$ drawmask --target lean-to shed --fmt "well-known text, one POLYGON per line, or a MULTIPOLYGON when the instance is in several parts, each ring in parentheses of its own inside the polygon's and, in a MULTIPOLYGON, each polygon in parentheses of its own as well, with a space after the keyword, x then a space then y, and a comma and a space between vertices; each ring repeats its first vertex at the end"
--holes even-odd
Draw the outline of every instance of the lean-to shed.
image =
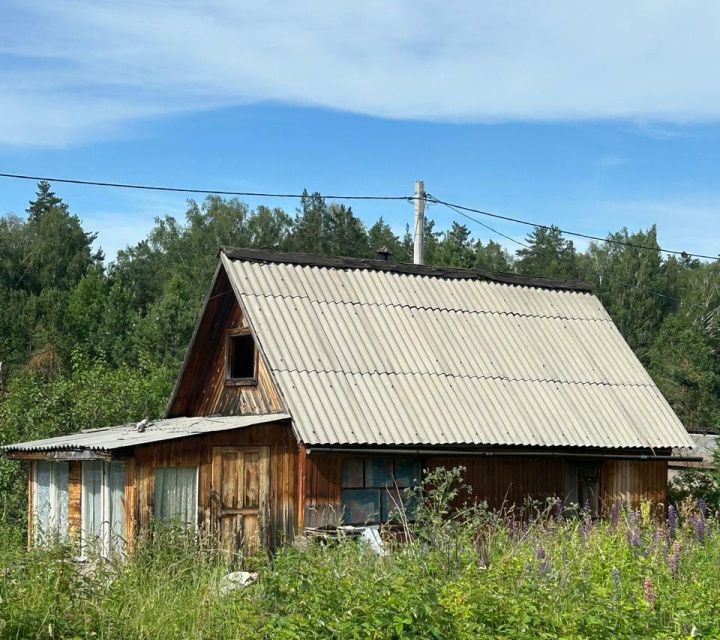
POLYGON ((613 499, 664 501, 668 464, 673 448, 693 448, 693 442, 590 288, 580 283, 367 260, 224 249, 164 419, 139 428, 129 425, 8 446, 6 454, 32 462, 30 489, 33 530, 57 528, 86 540, 99 538, 108 550, 116 537, 128 545, 137 531, 154 517, 180 520, 216 533, 228 547, 280 544, 305 527, 341 522, 356 524, 385 522, 406 488, 427 468, 462 465, 475 497, 498 507, 502 502, 555 496, 599 510, 613 499))

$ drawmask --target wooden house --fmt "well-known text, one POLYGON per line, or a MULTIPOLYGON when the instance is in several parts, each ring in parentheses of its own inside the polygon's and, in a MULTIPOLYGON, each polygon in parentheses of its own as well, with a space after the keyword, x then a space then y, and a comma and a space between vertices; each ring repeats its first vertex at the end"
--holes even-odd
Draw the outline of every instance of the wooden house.
POLYGON ((215 534, 230 548, 282 544, 310 525, 377 523, 386 520, 402 493, 426 468, 463 466, 474 496, 497 508, 502 503, 559 496, 569 502, 588 504, 596 512, 615 499, 664 501, 668 466, 673 447, 692 448, 693 442, 590 288, 580 283, 367 260, 224 249, 164 418, 145 425, 126 425, 5 447, 7 456, 32 462, 29 487, 31 536, 41 540, 47 530, 78 537, 84 546, 94 541, 105 554, 131 543, 138 531, 155 519, 180 521, 215 534))

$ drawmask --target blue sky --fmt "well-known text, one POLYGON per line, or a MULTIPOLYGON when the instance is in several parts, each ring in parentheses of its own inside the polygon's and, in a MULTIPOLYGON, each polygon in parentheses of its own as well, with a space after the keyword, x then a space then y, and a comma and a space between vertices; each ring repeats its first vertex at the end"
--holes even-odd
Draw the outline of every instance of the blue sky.
MULTIPOLYGON (((458 2, 452 7, 429 2, 366 3, 354 9, 320 1, 310 7, 288 2, 259 7, 252 3, 26 2, 5 1, 0 8, 0 23, 6 25, 0 47, 0 172, 235 190, 295 192, 306 188, 327 193, 407 194, 416 178, 425 179, 427 191, 446 200, 600 235, 625 225, 634 230, 657 222, 663 246, 708 254, 720 252, 720 47, 720 4, 703 2, 545 3, 458 2)), ((55 189, 98 237, 109 256, 146 235, 156 215, 183 215, 185 196, 57 185, 55 189)), ((413 215, 409 203, 361 202, 352 207, 369 224, 381 215, 400 232, 413 215)), ((0 213, 23 213, 35 185, 0 179, 0 213)), ((428 211, 442 229, 459 216, 435 205, 428 211)), ((490 222, 504 233, 521 239, 528 229, 507 223, 490 222)), ((499 239, 468 222, 477 237, 499 239)), ((294 208, 293 202, 263 199, 263 203, 294 208)))

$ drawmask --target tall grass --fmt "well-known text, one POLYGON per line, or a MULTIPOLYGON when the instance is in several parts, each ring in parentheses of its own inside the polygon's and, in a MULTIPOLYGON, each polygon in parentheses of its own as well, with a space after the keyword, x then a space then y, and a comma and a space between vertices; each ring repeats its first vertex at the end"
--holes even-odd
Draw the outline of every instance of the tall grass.
POLYGON ((490 513, 478 507, 464 509, 456 518, 446 505, 455 497, 451 489, 443 497, 425 491, 416 524, 408 525, 402 542, 388 542, 386 555, 376 555, 366 545, 348 540, 326 545, 311 543, 282 548, 272 557, 260 555, 244 560, 244 568, 260 573, 259 583, 226 594, 221 590, 221 579, 230 568, 223 557, 198 549, 193 540, 173 532, 158 533, 152 541, 143 542, 125 563, 96 564, 92 571, 72 560, 72 550, 64 547, 26 551, 16 531, 0 528, 0 636, 4 638, 279 638, 657 638, 720 637, 720 531, 716 518, 705 513, 703 506, 688 505, 663 520, 651 520, 649 510, 615 510, 607 521, 594 521, 582 510, 571 519, 553 504, 526 506, 525 510, 490 513))

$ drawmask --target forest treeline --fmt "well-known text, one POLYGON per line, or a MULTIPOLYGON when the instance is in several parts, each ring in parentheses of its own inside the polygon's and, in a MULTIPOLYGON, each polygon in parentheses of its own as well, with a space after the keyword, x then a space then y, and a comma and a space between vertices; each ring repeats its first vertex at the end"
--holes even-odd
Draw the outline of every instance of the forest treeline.
MULTIPOLYGON (((24 216, 6 215, 0 224, 0 443, 49 436, 161 414, 183 357, 216 264, 218 249, 221 245, 372 258, 381 247, 391 250, 394 262, 412 261, 412 237, 408 231, 399 237, 381 217, 369 228, 345 205, 325 201, 319 194, 306 194, 295 212, 261 206, 253 210, 239 200, 210 196, 201 202, 189 201, 184 221, 160 216, 146 239, 119 252, 110 263, 93 247, 95 235, 84 229, 67 204, 42 181, 24 216)), ((495 241, 476 240, 467 226, 456 222, 447 231, 437 231, 433 220, 425 221, 425 263, 589 281, 617 325, 684 423, 691 428, 720 427, 720 261, 702 262, 686 256, 664 256, 658 249, 656 227, 631 232, 623 228, 607 238, 656 250, 611 243, 593 243, 582 252, 556 228, 533 230, 513 256, 495 241)), ((24 480, 18 466, 3 459, 0 463, 0 509, 11 519, 22 511, 24 480)))

